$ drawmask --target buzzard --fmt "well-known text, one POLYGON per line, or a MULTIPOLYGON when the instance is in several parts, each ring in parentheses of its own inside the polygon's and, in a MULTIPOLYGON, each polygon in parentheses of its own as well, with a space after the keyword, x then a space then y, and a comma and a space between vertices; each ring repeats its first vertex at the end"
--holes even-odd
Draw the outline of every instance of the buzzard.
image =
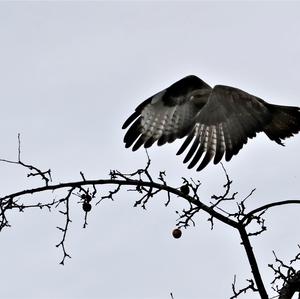
POLYGON ((283 146, 282 140, 299 132, 300 128, 300 108, 296 107, 276 105, 267 102, 242 90, 232 87, 221 85, 217 85, 212 88, 206 83, 195 75, 185 77, 147 99, 138 106, 130 117, 124 123, 122 128, 125 129, 130 126, 124 137, 125 148, 130 148, 133 144, 132 150, 134 151, 143 146, 147 148, 153 145, 156 141, 159 146, 181 138, 186 138, 176 155, 182 154, 191 144, 183 162, 188 163, 188 168, 193 168, 202 159, 198 166, 197 171, 202 170, 213 159, 214 164, 219 163, 223 157, 228 161, 239 152, 248 139, 255 137, 257 132, 263 132, 273 141, 283 146))

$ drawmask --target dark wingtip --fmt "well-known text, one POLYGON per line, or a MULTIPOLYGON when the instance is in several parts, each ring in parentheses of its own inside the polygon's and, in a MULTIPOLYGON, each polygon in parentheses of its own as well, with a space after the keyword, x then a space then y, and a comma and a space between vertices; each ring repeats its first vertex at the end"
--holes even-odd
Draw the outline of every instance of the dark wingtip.
POLYGON ((200 145, 188 167, 190 169, 192 168, 198 163, 202 156, 204 152, 204 148, 203 144, 200 144, 200 145))
POLYGON ((146 141, 145 140, 144 146, 146 149, 150 147, 155 143, 156 139, 157 138, 154 138, 153 136, 151 137, 146 141))
POLYGON ((125 144, 126 149, 127 148, 131 146, 139 136, 141 134, 140 129, 140 119, 137 119, 131 126, 126 133, 123 140, 125 144))
POLYGON ((226 150, 225 155, 225 160, 226 162, 230 161, 233 156, 233 155, 232 151, 226 150))
POLYGON ((144 144, 145 140, 145 136, 141 135, 134 145, 133 144, 132 151, 136 151, 137 150, 144 144))
POLYGON ((202 161, 200 165, 198 166, 197 171, 201 171, 202 170, 209 164, 213 157, 213 154, 210 152, 206 152, 206 154, 202 161))
POLYGON ((124 123, 122 126, 122 129, 126 129, 137 117, 141 115, 141 113, 145 106, 152 102, 151 101, 153 97, 153 96, 144 101, 139 105, 138 105, 133 113, 128 118, 124 123))
POLYGON ((176 155, 179 155, 183 153, 186 149, 194 137, 194 129, 186 138, 185 140, 177 152, 176 155))
POLYGON ((132 115, 129 116, 122 126, 122 129, 125 129, 141 114, 135 111, 132 115))

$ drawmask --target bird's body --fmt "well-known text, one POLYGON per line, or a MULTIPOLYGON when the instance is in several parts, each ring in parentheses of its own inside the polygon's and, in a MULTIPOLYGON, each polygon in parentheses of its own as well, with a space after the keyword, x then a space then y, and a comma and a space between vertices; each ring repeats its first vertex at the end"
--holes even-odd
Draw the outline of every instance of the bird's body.
POLYGON ((183 78, 162 91, 149 98, 138 106, 135 111, 125 122, 122 128, 124 129, 131 125, 124 137, 125 147, 131 147, 134 151, 143 146, 147 148, 156 143, 160 145, 172 142, 176 139, 187 136, 177 154, 181 154, 192 143, 190 148, 184 160, 185 163, 190 161, 188 168, 194 167, 203 156, 203 158, 197 170, 201 170, 213 159, 215 164, 219 163, 225 154, 225 161, 231 160, 232 156, 237 154, 249 138, 255 137, 257 132, 263 132, 272 140, 283 146, 282 140, 299 132, 300 128, 300 108, 296 107, 274 105, 234 87, 219 85, 212 88, 198 77, 192 75, 183 78))

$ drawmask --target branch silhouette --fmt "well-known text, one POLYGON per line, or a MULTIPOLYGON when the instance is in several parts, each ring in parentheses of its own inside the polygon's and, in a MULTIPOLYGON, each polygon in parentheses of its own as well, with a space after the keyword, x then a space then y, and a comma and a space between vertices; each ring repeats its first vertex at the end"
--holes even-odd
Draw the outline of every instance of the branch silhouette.
MULTIPOLYGON (((232 286, 233 294, 231 298, 235 298, 248 291, 258 292, 261 299, 269 298, 266 288, 261 276, 259 267, 250 241, 250 237, 261 235, 266 229, 263 216, 270 208, 293 204, 300 204, 300 200, 288 200, 267 204, 248 212, 246 208, 246 202, 252 195, 255 189, 250 192, 248 196, 240 201, 236 199, 238 192, 231 192, 232 182, 223 166, 226 182, 223 186, 225 192, 221 195, 212 195, 211 200, 206 203, 199 198, 198 191, 201 183, 192 179, 182 178, 182 186, 174 187, 168 185, 165 172, 161 171, 156 178, 149 171, 151 160, 147 153, 147 161, 146 166, 131 173, 123 173, 117 170, 111 170, 108 178, 87 180, 81 171, 81 180, 56 184, 52 183, 51 170, 43 171, 37 167, 21 161, 20 136, 18 136, 18 161, 0 159, 1 162, 20 165, 29 171, 27 177, 35 176, 40 177, 43 185, 35 188, 27 189, 4 195, 0 197, 0 231, 10 226, 9 222, 8 211, 15 210, 20 212, 30 208, 50 209, 59 208, 59 212, 65 217, 65 225, 56 227, 62 232, 62 239, 56 246, 61 248, 63 252, 63 257, 60 263, 64 265, 66 259, 72 256, 67 252, 65 244, 71 220, 69 205, 71 200, 75 198, 82 204, 82 208, 85 213, 85 221, 83 227, 86 227, 88 216, 92 208, 92 203, 98 205, 104 200, 109 199, 113 200, 124 187, 134 187, 130 191, 136 192, 138 197, 134 206, 140 206, 145 209, 153 197, 164 191, 167 199, 165 205, 167 206, 174 197, 178 200, 183 200, 188 204, 188 208, 178 212, 179 217, 176 225, 179 230, 195 224, 198 213, 203 212, 208 214, 212 230, 216 220, 231 227, 239 233, 242 245, 246 253, 253 278, 247 280, 247 286, 237 291, 236 286, 236 276, 232 286), (52 191, 63 190, 66 195, 54 200, 44 203, 33 203, 27 204, 20 202, 23 196, 52 191), (114 188, 106 194, 97 199, 97 187, 102 185, 110 185, 114 188), (224 207, 227 202, 235 202, 237 207, 235 212, 229 212, 224 207), (247 228, 250 223, 254 223, 258 226, 255 232, 249 232, 247 228), (60 209, 63 204, 64 208, 60 209)), ((273 269, 275 277, 273 284, 281 281, 274 290, 279 293, 280 299, 286 299, 299 290, 300 280, 300 274, 291 265, 283 267, 290 270, 285 273, 282 273, 283 261, 278 269, 274 265, 268 266, 273 269)), ((290 263, 299 261, 300 252, 290 263)), ((280 261, 276 256, 276 263, 280 261)))

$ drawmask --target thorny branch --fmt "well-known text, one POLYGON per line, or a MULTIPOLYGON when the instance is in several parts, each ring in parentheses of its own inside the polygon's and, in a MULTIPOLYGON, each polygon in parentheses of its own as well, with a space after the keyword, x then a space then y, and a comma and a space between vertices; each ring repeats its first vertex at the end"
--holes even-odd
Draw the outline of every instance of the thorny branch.
POLYGON ((225 188, 224 194, 219 196, 215 195, 212 195, 211 198, 217 201, 210 206, 213 208, 219 206, 221 202, 226 201, 231 201, 235 200, 235 196, 239 193, 235 192, 229 197, 228 198, 229 191, 230 193, 231 186, 233 182, 229 177, 227 172, 222 163, 221 164, 222 168, 225 174, 227 182, 222 186, 225 188))
MULTIPOLYGON (((268 298, 251 245, 249 237, 258 235, 265 231, 265 221, 262 217, 268 209, 287 204, 300 204, 300 200, 284 201, 268 204, 257 208, 251 211, 247 211, 246 202, 253 195, 254 189, 242 200, 237 200, 238 192, 231 192, 232 182, 222 164, 226 179, 223 195, 211 195, 213 201, 206 205, 200 195, 201 182, 192 179, 182 178, 182 186, 174 188, 168 185, 165 172, 161 171, 155 179, 150 172, 151 161, 147 152, 147 161, 146 166, 131 173, 124 173, 117 170, 111 170, 108 179, 87 180, 82 172, 80 172, 81 181, 54 184, 50 184, 52 181, 50 169, 42 172, 38 167, 22 162, 21 157, 21 148, 20 135, 18 135, 18 161, 2 159, 0 161, 13 164, 17 164, 30 171, 26 177, 39 176, 45 184, 35 188, 23 190, 0 197, 0 231, 10 226, 8 212, 16 210, 22 212, 29 208, 46 208, 50 211, 64 204, 64 210, 58 210, 65 218, 65 225, 57 227, 62 233, 61 241, 56 246, 62 248, 63 257, 60 263, 64 265, 65 259, 71 257, 67 252, 65 244, 71 221, 70 203, 74 196, 80 199, 84 213, 84 223, 83 227, 87 227, 87 217, 92 208, 92 201, 96 199, 96 205, 107 199, 114 200, 118 193, 127 186, 131 188, 126 191, 138 193, 139 199, 134 203, 135 208, 139 206, 145 209, 153 197, 162 192, 166 192, 166 207, 174 197, 185 201, 189 205, 181 211, 177 211, 179 217, 176 224, 178 228, 187 228, 192 225, 196 225, 196 218, 199 213, 208 213, 212 230, 214 226, 214 221, 217 220, 239 231, 242 241, 242 245, 246 252, 254 279, 248 279, 248 286, 236 291, 235 280, 232 287, 234 299, 249 290, 258 291, 261 298, 268 298), (27 204, 21 201, 24 196, 49 191, 53 192, 68 189, 67 195, 58 200, 54 199, 44 203, 39 202, 27 204), (101 197, 97 197, 97 188, 102 185, 116 186, 101 197), (249 233, 246 229, 251 222, 259 226, 255 231, 249 233), (225 203, 235 203, 236 210, 231 212, 225 203)), ((281 270, 271 267, 275 273, 276 281, 280 279, 284 281, 283 288, 289 286, 298 273, 295 269, 283 277, 281 270)), ((300 253, 291 261, 299 261, 300 253)), ((280 269, 285 268, 281 263, 280 269)))
POLYGON ((69 225, 71 223, 70 214, 70 208, 69 201, 70 203, 70 198, 74 189, 75 188, 71 188, 68 193, 66 197, 64 199, 65 207, 65 211, 60 210, 59 212, 65 216, 65 226, 63 227, 57 227, 63 234, 61 241, 55 246, 57 247, 61 247, 63 251, 63 257, 60 263, 60 264, 64 265, 65 260, 67 257, 70 258, 72 257, 66 252, 65 243, 69 225))
POLYGON ((233 297, 232 295, 230 298, 230 299, 234 299, 239 297, 241 294, 245 294, 248 290, 252 290, 253 292, 257 292, 258 290, 255 286, 254 281, 251 279, 247 279, 248 285, 245 287, 238 290, 236 290, 236 275, 234 275, 234 280, 232 284, 233 297))
POLYGON ((24 163, 21 159, 21 141, 20 132, 18 135, 18 157, 17 161, 10 160, 4 159, 0 159, 0 162, 3 162, 12 164, 16 164, 21 166, 29 170, 29 173, 27 173, 27 177, 32 177, 39 176, 44 182, 47 187, 52 180, 51 174, 51 170, 49 169, 45 171, 43 171, 36 167, 30 164, 24 163))
MULTIPOLYGON (((274 274, 274 278, 271 283, 273 286, 273 290, 279 294, 279 299, 291 299, 296 292, 299 292, 300 296, 300 271, 294 268, 295 263, 300 261, 299 257, 300 253, 298 253, 294 258, 290 260, 289 264, 286 264, 282 259, 278 258, 273 250, 273 254, 275 258, 275 264, 269 264, 268 266, 273 270, 274 274)), ((298 247, 299 250, 299 244, 298 247)))

